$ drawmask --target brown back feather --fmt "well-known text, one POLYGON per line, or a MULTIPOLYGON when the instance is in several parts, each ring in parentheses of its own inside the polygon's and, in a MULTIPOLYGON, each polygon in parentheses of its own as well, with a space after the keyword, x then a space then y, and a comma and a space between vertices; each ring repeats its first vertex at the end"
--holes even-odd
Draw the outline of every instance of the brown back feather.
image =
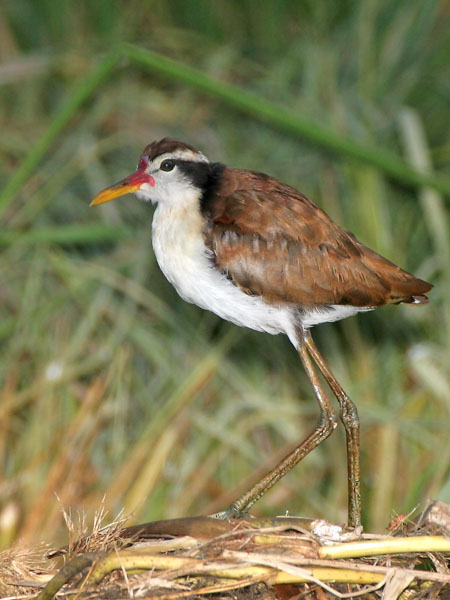
POLYGON ((292 188, 266 175, 243 170, 225 169, 219 190, 209 197, 203 208, 208 223, 204 232, 205 243, 213 253, 217 267, 231 278, 235 284, 247 293, 262 296, 267 302, 275 304, 291 303, 302 306, 312 306, 321 304, 350 305, 365 307, 401 302, 424 303, 429 299, 423 294, 432 288, 431 284, 416 278, 359 242, 354 235, 339 227, 313 202, 292 188))

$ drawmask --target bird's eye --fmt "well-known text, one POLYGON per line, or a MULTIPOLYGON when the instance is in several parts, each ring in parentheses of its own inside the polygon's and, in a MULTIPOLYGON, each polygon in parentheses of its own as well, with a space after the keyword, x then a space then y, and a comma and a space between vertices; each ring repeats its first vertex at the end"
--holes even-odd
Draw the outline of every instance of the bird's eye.
POLYGON ((175 162, 172 160, 165 160, 161 163, 160 168, 160 170, 168 172, 169 171, 173 170, 173 169, 175 166, 175 162))

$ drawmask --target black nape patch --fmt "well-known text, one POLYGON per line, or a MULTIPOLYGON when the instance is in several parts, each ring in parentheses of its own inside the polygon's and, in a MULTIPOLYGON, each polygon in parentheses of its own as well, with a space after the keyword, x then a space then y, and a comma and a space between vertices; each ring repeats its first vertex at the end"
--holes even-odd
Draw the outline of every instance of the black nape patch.
POLYGON ((207 183, 209 176, 210 163, 205 162, 201 162, 178 159, 174 159, 174 162, 179 170, 192 185, 197 188, 203 189, 207 183))
POLYGON ((205 210, 206 204, 217 188, 222 174, 225 168, 224 164, 218 163, 212 163, 192 161, 188 161, 177 159, 176 163, 179 169, 192 184, 194 186, 202 190, 202 194, 200 202, 200 207, 202 214, 205 210))
POLYGON ((203 215, 206 212, 209 200, 215 194, 217 190, 220 186, 222 176, 225 169, 225 165, 217 162, 218 163, 209 163, 209 176, 205 186, 204 187, 202 196, 200 200, 200 209, 203 215))

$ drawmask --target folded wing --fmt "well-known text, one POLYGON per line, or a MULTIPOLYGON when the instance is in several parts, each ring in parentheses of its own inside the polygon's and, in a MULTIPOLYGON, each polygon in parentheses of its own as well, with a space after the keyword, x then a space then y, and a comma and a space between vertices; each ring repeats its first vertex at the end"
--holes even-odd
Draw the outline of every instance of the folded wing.
POLYGON ((205 243, 212 253, 216 266, 246 293, 264 297, 265 301, 277 305, 287 303, 310 306, 322 304, 349 305, 364 307, 403 302, 420 304, 428 300, 425 294, 432 286, 408 273, 359 242, 354 235, 339 227, 314 203, 294 189, 266 175, 247 171, 226 169, 223 175, 221 186, 203 200, 203 211, 208 223, 204 232, 205 243))

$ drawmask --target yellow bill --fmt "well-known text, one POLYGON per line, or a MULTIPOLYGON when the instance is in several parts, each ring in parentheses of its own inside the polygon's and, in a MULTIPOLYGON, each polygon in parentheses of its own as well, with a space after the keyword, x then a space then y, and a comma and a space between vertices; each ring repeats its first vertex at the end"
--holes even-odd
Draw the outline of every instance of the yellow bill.
POLYGON ((155 185, 155 181, 153 177, 145 172, 144 168, 142 168, 142 158, 136 172, 113 185, 104 189, 96 195, 90 203, 90 206, 95 206, 107 202, 116 198, 139 190, 143 184, 147 184, 153 186, 155 185))

